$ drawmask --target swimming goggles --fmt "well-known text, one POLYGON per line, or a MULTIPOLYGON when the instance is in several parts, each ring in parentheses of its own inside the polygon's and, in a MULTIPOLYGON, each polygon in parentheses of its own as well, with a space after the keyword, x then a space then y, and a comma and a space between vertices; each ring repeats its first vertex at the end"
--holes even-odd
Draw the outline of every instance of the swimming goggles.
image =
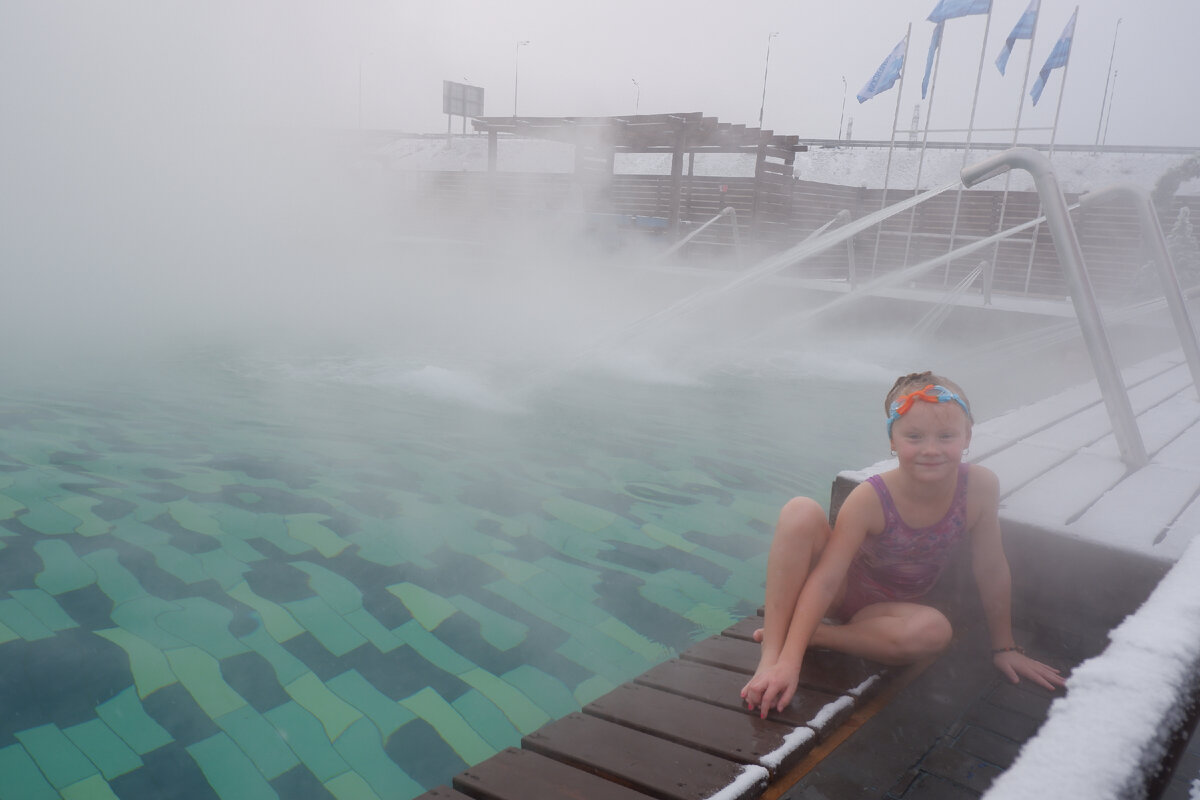
POLYGON ((959 395, 940 385, 930 384, 921 389, 899 397, 891 403, 889 415, 887 421, 887 431, 890 439, 893 425, 898 419, 909 411, 917 400, 932 403, 956 402, 964 411, 969 421, 972 420, 971 412, 964 401, 959 395))

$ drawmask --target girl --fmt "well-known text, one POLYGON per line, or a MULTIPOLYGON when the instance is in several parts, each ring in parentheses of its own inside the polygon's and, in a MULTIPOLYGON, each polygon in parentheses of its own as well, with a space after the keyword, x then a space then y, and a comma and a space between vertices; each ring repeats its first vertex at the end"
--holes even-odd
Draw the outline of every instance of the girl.
POLYGON ((1057 670, 1028 657, 1013 641, 1010 614, 1012 580, 1002 547, 998 516, 998 479, 989 469, 964 463, 973 423, 965 393, 950 381, 926 371, 898 378, 885 399, 888 435, 899 466, 861 483, 848 495, 831 530, 821 505, 809 498, 794 498, 783 507, 769 554, 761 657, 755 674, 740 693, 750 709, 759 708, 764 719, 771 708, 785 709, 796 690, 803 655, 810 644, 889 664, 909 664, 937 654, 949 644, 953 632, 948 618, 935 608, 916 602, 931 589, 960 539, 970 540, 972 568, 989 628, 994 666, 1015 684, 1022 676, 1050 690, 1065 683, 1057 670))

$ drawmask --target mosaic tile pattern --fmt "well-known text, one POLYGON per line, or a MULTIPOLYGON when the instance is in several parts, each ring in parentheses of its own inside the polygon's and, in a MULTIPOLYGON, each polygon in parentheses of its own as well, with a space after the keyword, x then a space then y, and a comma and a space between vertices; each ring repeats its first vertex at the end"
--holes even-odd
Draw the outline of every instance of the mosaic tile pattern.
POLYGON ((320 388, 298 398, 273 384, 231 378, 199 389, 99 394, 85 402, 52 396, 0 398, 0 708, 0 800, 55 798, 339 798, 412 798, 746 615, 760 603, 768 533, 780 501, 800 490, 825 495, 827 483, 798 487, 795 445, 729 417, 718 424, 663 411, 662 398, 637 395, 580 411, 569 396, 497 423, 494 415, 370 391, 320 388))

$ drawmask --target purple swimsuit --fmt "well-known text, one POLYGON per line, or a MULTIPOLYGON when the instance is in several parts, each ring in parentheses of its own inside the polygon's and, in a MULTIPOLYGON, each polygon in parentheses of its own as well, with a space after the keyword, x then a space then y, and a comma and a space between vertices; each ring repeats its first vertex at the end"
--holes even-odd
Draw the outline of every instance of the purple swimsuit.
POLYGON ((878 602, 915 600, 926 594, 932 587, 949 561, 955 546, 965 537, 968 464, 960 464, 954 497, 946 514, 940 521, 926 528, 913 529, 901 519, 892 497, 881 476, 875 475, 867 480, 879 496, 885 520, 884 530, 878 535, 866 537, 848 571, 845 596, 833 616, 845 622, 865 606, 878 602))

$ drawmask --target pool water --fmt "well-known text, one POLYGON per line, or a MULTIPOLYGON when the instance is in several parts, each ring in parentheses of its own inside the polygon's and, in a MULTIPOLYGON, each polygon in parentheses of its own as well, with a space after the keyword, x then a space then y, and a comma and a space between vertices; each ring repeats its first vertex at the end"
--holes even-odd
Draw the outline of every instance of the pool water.
POLYGON ((236 357, 196 354, 104 382, 10 386, 0 402, 0 663, 0 798, 403 798, 417 795, 753 611, 762 601, 766 549, 777 508, 790 496, 805 492, 825 501, 835 470, 870 463, 886 454, 881 431, 867 427, 894 372, 868 364, 832 383, 790 363, 722 368, 695 379, 652 380, 586 371, 561 375, 519 394, 498 390, 469 370, 383 357, 236 357))

